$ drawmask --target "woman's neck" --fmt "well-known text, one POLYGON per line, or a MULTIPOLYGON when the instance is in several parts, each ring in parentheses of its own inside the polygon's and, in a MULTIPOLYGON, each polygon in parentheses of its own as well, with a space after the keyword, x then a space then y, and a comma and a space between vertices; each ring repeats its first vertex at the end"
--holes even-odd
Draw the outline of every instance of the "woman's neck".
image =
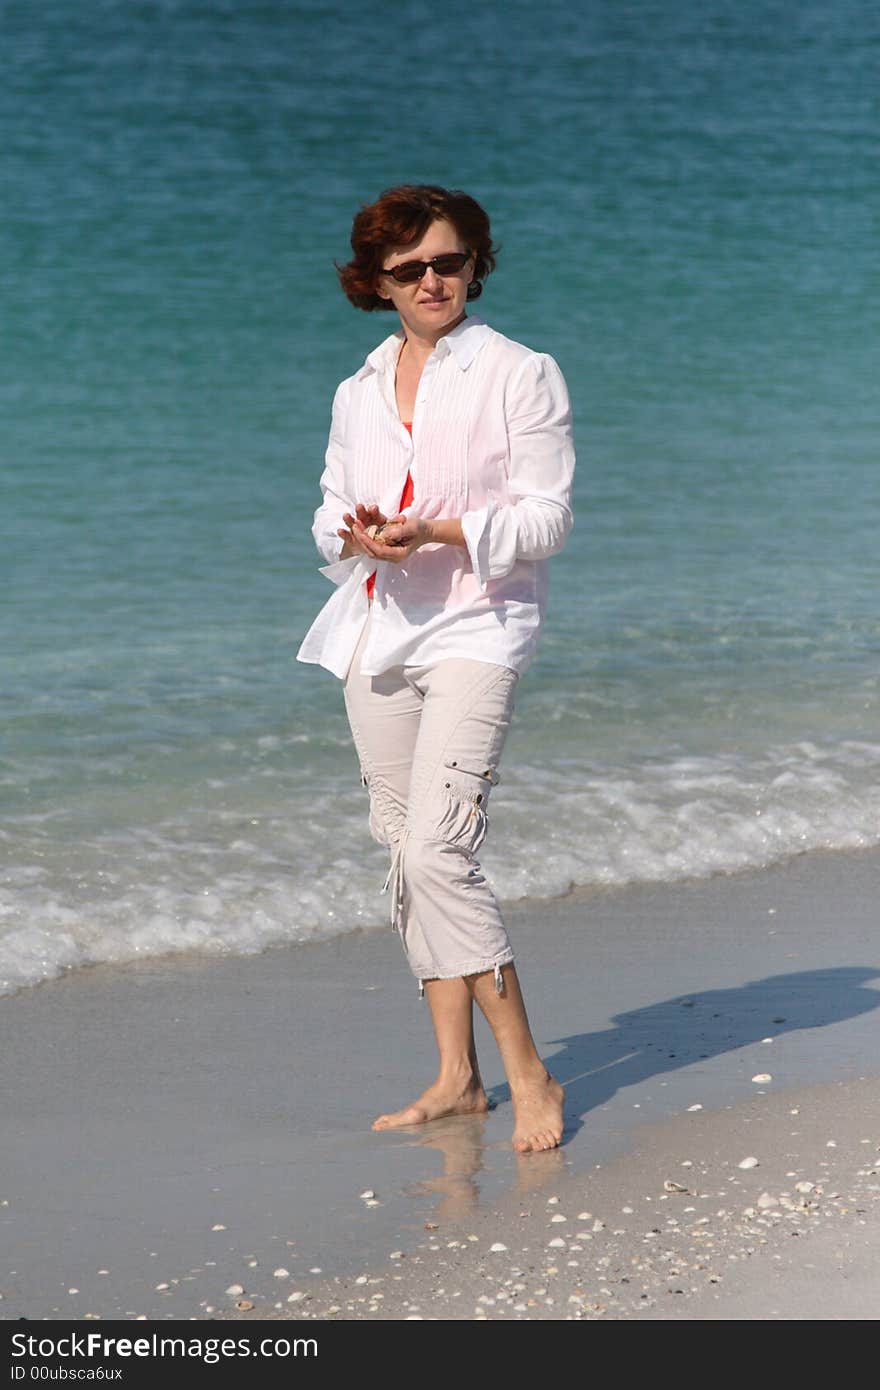
POLYGON ((426 335, 416 332, 401 320, 401 325, 404 336, 404 343, 401 353, 405 350, 411 360, 423 366, 434 350, 438 341, 459 326, 465 319, 467 315, 463 314, 459 320, 434 334, 426 335))

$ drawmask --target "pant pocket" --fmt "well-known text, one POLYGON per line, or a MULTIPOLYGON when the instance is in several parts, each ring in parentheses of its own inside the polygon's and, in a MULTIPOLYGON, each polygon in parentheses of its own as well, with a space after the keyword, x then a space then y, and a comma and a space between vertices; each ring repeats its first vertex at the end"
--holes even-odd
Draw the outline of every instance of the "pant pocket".
POLYGON ((492 786, 498 781, 498 775, 493 768, 476 771, 464 768, 454 761, 444 763, 441 772, 442 807, 439 829, 444 840, 461 846, 471 853, 475 852, 483 842, 488 830, 487 803, 492 786))

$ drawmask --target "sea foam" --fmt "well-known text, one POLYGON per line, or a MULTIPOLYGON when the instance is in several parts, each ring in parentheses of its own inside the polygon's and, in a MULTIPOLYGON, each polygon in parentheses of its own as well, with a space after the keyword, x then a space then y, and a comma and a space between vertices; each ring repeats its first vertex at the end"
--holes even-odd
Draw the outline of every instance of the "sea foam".
MULTIPOLYGON (((275 945, 323 939, 387 922, 387 899, 380 894, 387 856, 366 834, 366 799, 345 788, 326 787, 319 797, 283 805, 260 817, 210 806, 146 827, 101 833, 62 852, 44 847, 38 862, 14 864, 14 851, 25 852, 25 836, 5 834, 8 868, 0 885, 0 992, 8 992, 97 962, 122 962, 189 951, 245 955, 275 945)), ((860 848, 880 844, 880 745, 853 741, 831 746, 804 741, 767 750, 761 757, 734 754, 602 765, 583 760, 514 767, 492 793, 490 834, 480 859, 501 899, 554 897, 577 887, 672 881, 759 868, 809 850, 860 848)))

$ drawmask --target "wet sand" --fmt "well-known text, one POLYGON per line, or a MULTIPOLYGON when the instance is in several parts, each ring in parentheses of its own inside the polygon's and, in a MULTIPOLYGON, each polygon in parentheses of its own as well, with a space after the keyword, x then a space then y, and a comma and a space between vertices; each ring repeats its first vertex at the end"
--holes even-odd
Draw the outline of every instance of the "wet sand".
POLYGON ((747 1320, 873 1320, 880 1308, 880 1081, 863 1079, 766 1095, 719 1111, 693 1112, 640 1130, 632 1153, 576 1177, 545 1174, 549 1180, 464 1223, 439 1218, 413 1242, 357 1275, 301 1282, 287 1299, 236 1316, 302 1320, 747 1320))
POLYGON ((414 1097, 433 1071, 429 1017, 388 928, 246 958, 187 957, 88 970, 0 1001, 0 1046, 4 1060, 4 1152, 0 1185, 0 1317, 235 1318, 239 1301, 255 1305, 246 1315, 442 1317, 508 1316, 799 1317, 811 1276, 802 1249, 816 1252, 824 1296, 844 1236, 847 1297, 869 1308, 880 1285, 872 1165, 879 1030, 876 890, 880 854, 809 854, 767 871, 664 886, 641 886, 513 905, 506 911, 541 1055, 567 1087, 565 1143, 557 1153, 520 1157, 511 1152, 512 1113, 494 1045, 482 1025, 477 1040, 494 1108, 487 1117, 445 1121, 415 1131, 373 1134, 371 1118, 414 1097), (691 1283, 668 1295, 646 1272, 632 1310, 603 1293, 593 1277, 661 1242, 671 1203, 691 1283), (459 1298, 445 1302, 434 1277, 441 1261, 489 1258, 493 1242, 509 1246, 491 1256, 528 1273, 503 1276, 526 1285, 503 1312, 456 1282, 459 1298), (686 1207, 704 1205, 728 1266, 713 1283, 684 1247, 701 1213, 686 1207), (544 1274, 551 1251, 559 1271, 588 1251, 610 1262, 565 1292, 566 1273, 544 1274), (686 1161, 697 1165, 697 1198, 663 1191, 686 1161), (569 1229, 584 1209, 605 1224, 572 1253, 569 1229), (787 1208, 796 1181, 813 1182, 820 1214, 787 1208), (384 1314, 357 1303, 364 1289, 385 1291, 384 1314), (769 1241, 742 1257, 754 1223, 769 1241), (822 1170, 820 1151, 831 1139, 837 1170, 822 1170), (781 1205, 742 1215, 765 1192, 781 1205), (643 1223, 662 1200, 661 1236, 643 1223), (387 1294, 405 1283, 416 1313, 387 1294), (729 1169, 750 1153, 760 1159, 753 1171, 729 1169), (555 1226, 567 1243, 544 1250, 555 1226), (419 1267, 431 1285, 411 1284, 419 1267))

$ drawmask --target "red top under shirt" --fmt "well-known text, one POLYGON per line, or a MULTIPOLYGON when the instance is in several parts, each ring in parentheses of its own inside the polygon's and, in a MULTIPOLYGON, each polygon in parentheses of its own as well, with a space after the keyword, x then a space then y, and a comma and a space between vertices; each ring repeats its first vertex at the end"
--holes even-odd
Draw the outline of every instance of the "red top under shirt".
MULTIPOLYGON (((401 497, 398 511, 402 512, 413 500, 414 494, 414 487, 410 472, 408 470, 401 497)), ((366 589, 368 597, 372 599, 374 593, 376 572, 372 573, 366 581, 366 589)), ((412 421, 403 423, 412 436, 412 421)))

